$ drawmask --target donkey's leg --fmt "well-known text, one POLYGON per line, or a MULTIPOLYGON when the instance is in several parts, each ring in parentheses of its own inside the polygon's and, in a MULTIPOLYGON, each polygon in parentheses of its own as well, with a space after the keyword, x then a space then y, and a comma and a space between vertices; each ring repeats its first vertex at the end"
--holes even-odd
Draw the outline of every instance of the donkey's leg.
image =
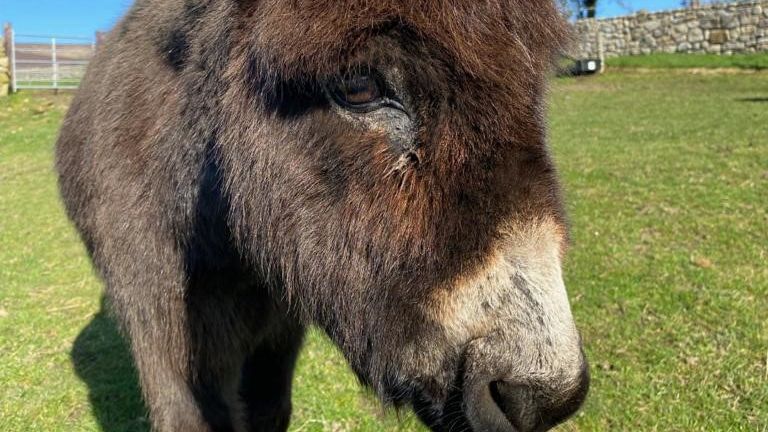
POLYGON ((290 386, 296 358, 301 344, 304 328, 289 314, 285 305, 273 298, 267 288, 258 283, 254 275, 234 262, 214 268, 199 269, 192 274, 186 299, 191 341, 193 349, 192 363, 195 380, 192 387, 204 417, 213 425, 227 425, 237 432, 254 431, 286 431, 290 416, 290 386))
POLYGON ((205 278, 186 274, 175 255, 168 253, 162 258, 150 260, 145 263, 132 263, 113 272, 108 284, 112 306, 129 338, 146 403, 149 409, 154 431, 160 432, 228 432, 246 429, 234 426, 228 391, 236 398, 241 366, 249 349, 240 348, 240 337, 251 337, 238 329, 238 314, 234 306, 238 302, 226 291, 222 292, 220 278, 205 278))
POLYGON ((248 428, 248 432, 282 432, 288 429, 291 413, 291 390, 293 374, 297 357, 302 343, 304 332, 304 327, 285 318, 279 331, 267 339, 248 356, 243 367, 243 373, 240 394, 246 405, 248 428))
POLYGON ((226 412, 225 405, 217 402, 214 389, 208 378, 200 379, 200 374, 193 362, 193 354, 196 350, 192 345, 188 329, 189 317, 180 291, 164 290, 166 294, 162 296, 152 296, 153 290, 146 290, 143 297, 126 299, 114 295, 112 301, 116 314, 120 319, 129 338, 145 401, 149 409, 154 431, 163 432, 187 431, 194 432, 216 432, 233 430, 226 412), (200 401, 205 401, 206 407, 201 406, 200 401))
POLYGON ((255 342, 263 338, 275 314, 270 299, 249 281, 239 268, 231 267, 225 271, 208 269, 198 272, 192 277, 186 303, 190 321, 189 328, 192 351, 191 365, 192 379, 191 388, 204 417, 212 425, 239 432, 247 431, 246 407, 239 393, 243 365, 255 342))

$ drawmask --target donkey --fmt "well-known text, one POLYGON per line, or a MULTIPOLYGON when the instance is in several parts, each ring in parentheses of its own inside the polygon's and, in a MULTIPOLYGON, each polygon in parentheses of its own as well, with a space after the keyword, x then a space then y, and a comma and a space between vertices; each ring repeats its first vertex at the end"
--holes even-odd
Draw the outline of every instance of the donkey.
POLYGON ((100 48, 66 117, 57 145, 57 167, 63 202, 105 284, 110 307, 129 342, 155 431, 284 431, 290 419, 292 374, 306 327, 320 326, 343 353, 355 374, 388 406, 411 407, 432 431, 543 431, 573 415, 587 395, 588 373, 579 335, 573 321, 560 269, 569 238, 557 177, 546 143, 545 106, 546 77, 567 36, 566 26, 553 0, 138 0, 100 48))

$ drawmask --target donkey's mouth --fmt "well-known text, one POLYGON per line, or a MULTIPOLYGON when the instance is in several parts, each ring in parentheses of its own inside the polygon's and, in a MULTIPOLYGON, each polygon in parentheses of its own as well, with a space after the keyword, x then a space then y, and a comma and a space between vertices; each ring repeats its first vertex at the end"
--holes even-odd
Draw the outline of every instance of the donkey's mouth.
POLYGON ((566 404, 547 408, 543 406, 541 393, 529 387, 502 381, 494 381, 489 383, 453 386, 447 400, 441 404, 434 403, 422 395, 417 395, 411 402, 415 413, 424 424, 434 432, 466 431, 483 432, 536 432, 550 430, 576 412, 586 396, 586 389, 580 390, 566 404))
POLYGON ((544 370, 527 374, 514 374, 522 369, 518 366, 502 361, 487 352, 488 348, 505 349, 503 344, 495 335, 473 341, 463 356, 450 384, 438 379, 430 382, 407 383, 401 382, 388 388, 389 401, 398 406, 410 404, 420 420, 434 432, 463 431, 488 432, 529 432, 549 430, 573 415, 585 400, 589 387, 589 374, 587 364, 582 352, 574 369, 566 374, 542 378, 544 370))
POLYGON ((436 403, 421 393, 415 396, 411 402, 414 412, 425 425, 433 432, 464 431, 474 431, 466 415, 464 408, 462 387, 460 384, 451 386, 452 389, 446 401, 442 403, 436 403))

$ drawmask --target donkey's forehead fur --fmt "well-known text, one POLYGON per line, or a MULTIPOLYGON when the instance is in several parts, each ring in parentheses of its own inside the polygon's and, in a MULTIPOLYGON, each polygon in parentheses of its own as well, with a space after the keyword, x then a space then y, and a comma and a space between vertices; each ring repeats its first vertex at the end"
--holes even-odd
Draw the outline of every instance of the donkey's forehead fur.
POLYGON ((497 80, 513 76, 512 72, 525 70, 538 75, 547 69, 555 53, 561 49, 567 34, 565 23, 552 0, 348 0, 265 0, 251 3, 246 6, 248 21, 245 29, 259 52, 262 69, 289 79, 298 74, 318 74, 331 73, 343 63, 348 55, 364 44, 371 36, 390 26, 406 28, 423 40, 436 43, 458 69, 473 77, 497 80))

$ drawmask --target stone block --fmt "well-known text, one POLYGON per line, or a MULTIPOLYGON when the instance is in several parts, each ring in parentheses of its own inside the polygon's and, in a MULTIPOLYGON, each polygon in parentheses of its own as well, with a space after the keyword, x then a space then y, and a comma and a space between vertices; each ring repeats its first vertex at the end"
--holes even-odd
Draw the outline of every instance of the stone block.
POLYGON ((743 26, 740 30, 741 35, 746 35, 750 36, 755 34, 758 28, 754 25, 745 25, 747 26, 743 26))
POLYGON ((752 25, 759 23, 759 16, 753 16, 749 15, 751 16, 744 16, 740 18, 740 24, 741 26, 752 25))
POLYGON ((739 24, 738 18, 732 14, 726 12, 722 12, 719 14, 720 26, 724 28, 729 29, 737 28, 739 24))
POLYGON ((704 34, 702 30, 697 28, 692 28, 688 33, 688 41, 691 42, 699 42, 704 40, 704 34))
POLYGON ((699 22, 699 26, 700 28, 705 30, 712 29, 719 27, 719 20, 715 17, 709 16, 707 16, 702 18, 699 22))
POLYGON ((683 52, 683 53, 687 52, 691 50, 692 46, 691 44, 687 42, 683 42, 677 46, 677 52, 683 52))
POLYGON ((646 22, 642 24, 642 27, 647 31, 651 32, 661 27, 661 23, 659 21, 655 20, 651 20, 646 22))
POLYGON ((710 44, 715 45, 719 45, 724 43, 728 41, 728 33, 724 30, 712 30, 709 34, 708 40, 710 44))
POLYGON ((643 46, 650 47, 655 47, 658 45, 657 41, 651 36, 649 35, 644 37, 641 41, 641 45, 643 46))

